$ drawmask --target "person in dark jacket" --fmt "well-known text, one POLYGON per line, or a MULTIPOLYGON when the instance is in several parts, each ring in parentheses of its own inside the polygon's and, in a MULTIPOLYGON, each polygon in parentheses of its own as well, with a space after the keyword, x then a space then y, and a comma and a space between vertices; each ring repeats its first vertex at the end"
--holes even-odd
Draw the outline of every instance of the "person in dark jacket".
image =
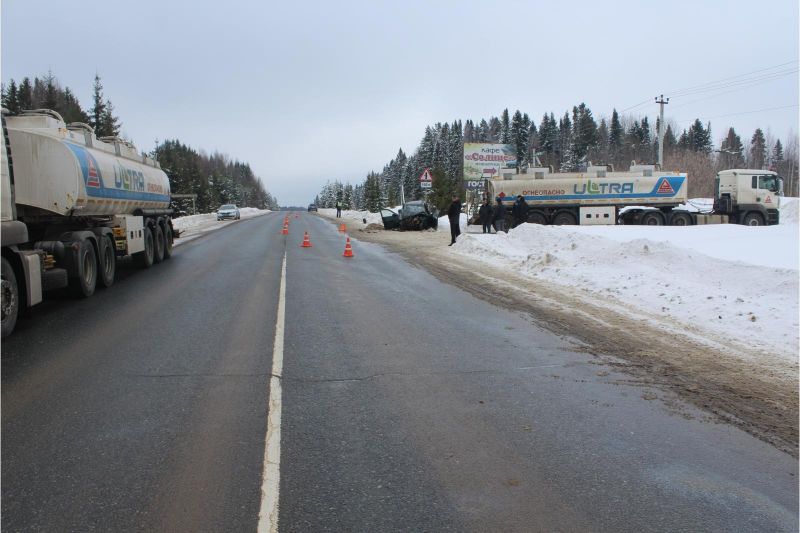
POLYGON ((523 195, 518 195, 513 207, 512 208, 512 215, 514 227, 516 227, 523 223, 527 222, 528 214, 528 205, 524 199, 523 195))
POLYGON ((496 232, 505 231, 505 226, 507 209, 502 202, 501 198, 497 196, 496 201, 496 205, 492 217, 492 221, 494 225, 496 232))
POLYGON ((459 197, 457 195, 453 195, 453 200, 448 209, 448 216, 451 232, 451 242, 449 246, 455 244, 457 235, 460 235, 460 229, 459 225, 460 221, 460 215, 462 207, 459 197))
POLYGON ((479 211, 479 219, 482 225, 483 229, 483 233, 491 233, 492 219, 493 210, 488 198, 485 198, 484 203, 480 206, 479 211))

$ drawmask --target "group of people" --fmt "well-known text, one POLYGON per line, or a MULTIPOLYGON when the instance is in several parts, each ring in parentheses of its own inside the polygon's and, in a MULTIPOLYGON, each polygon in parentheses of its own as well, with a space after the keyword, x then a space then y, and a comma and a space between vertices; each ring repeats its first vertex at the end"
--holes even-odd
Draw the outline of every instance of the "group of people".
MULTIPOLYGON (((487 197, 479 209, 479 219, 483 228, 483 233, 491 233, 493 226, 496 232, 503 231, 507 231, 505 227, 507 213, 507 209, 503 203, 501 198, 497 197, 494 209, 490 204, 487 197)), ((512 218, 512 228, 527 221, 528 217, 528 205, 523 196, 518 195, 511 210, 512 218)))
MULTIPOLYGON (((494 227, 495 232, 506 231, 507 208, 503 203, 501 198, 497 197, 495 206, 490 205, 488 197, 484 199, 484 203, 480 206, 478 214, 483 229, 483 233, 492 233, 492 227, 494 227)), ((451 233, 451 247, 456 241, 456 237, 460 234, 459 221, 462 205, 458 196, 454 195, 453 200, 448 210, 448 218, 450 223, 451 233)), ((512 227, 516 227, 521 224, 527 222, 529 207, 527 203, 522 195, 518 195, 511 210, 512 218, 512 227)))

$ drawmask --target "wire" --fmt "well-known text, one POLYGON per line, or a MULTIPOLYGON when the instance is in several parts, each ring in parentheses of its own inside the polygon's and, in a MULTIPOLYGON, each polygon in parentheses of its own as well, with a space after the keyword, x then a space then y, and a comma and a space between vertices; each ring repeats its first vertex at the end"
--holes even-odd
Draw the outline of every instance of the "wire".
MULTIPOLYGON (((724 78, 709 82, 677 89, 663 93, 669 95, 670 98, 679 98, 711 91, 725 90, 733 87, 744 88, 768 82, 778 78, 790 75, 798 72, 797 64, 799 60, 795 59, 790 61, 737 75, 724 78), (757 74, 760 75, 750 78, 745 78, 757 74), (785 68, 788 65, 792 65, 792 67, 785 68)), ((640 107, 653 101, 648 99, 619 111, 620 114, 640 107)), ((689 103, 671 108, 681 107, 689 103)))
POLYGON ((796 59, 794 60, 764 68, 733 76, 693 86, 676 89, 670 91, 666 94, 676 94, 706 86, 723 82, 766 71, 771 70, 791 64, 795 64, 799 61, 796 59))
POLYGON ((701 117, 689 119, 684 119, 675 121, 679 123, 690 122, 696 120, 709 120, 719 118, 762 112, 798 107, 799 103, 790 105, 768 108, 749 111, 733 113, 726 114, 708 117, 701 117))
POLYGON ((773 80, 765 80, 764 82, 738 87, 733 89, 712 94, 708 96, 701 98, 682 103, 671 107, 671 111, 678 109, 697 102, 704 101, 710 99, 715 98, 722 95, 728 94, 752 87, 761 83, 765 83, 773 80))

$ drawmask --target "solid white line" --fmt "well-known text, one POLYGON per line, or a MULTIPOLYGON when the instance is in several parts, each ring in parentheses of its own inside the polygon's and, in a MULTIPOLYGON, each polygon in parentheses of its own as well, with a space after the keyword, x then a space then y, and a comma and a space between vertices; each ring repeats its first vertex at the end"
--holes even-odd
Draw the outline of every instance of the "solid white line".
POLYGON ((286 252, 283 259, 273 354, 272 376, 270 382, 268 423, 265 444, 265 450, 261 492, 261 503, 259 515, 258 533, 273 533, 278 532, 280 465, 281 411, 281 383, 284 341, 285 302, 286 252))

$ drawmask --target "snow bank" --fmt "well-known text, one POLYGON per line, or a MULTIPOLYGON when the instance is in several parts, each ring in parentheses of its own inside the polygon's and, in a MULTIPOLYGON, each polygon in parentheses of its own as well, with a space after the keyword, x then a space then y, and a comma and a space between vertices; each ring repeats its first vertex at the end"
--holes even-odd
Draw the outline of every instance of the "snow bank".
POLYGON ((767 227, 748 227, 736 225, 717 225, 682 227, 604 226, 543 226, 527 224, 497 235, 468 234, 461 236, 453 249, 457 252, 535 278, 588 292, 595 303, 624 308, 634 316, 659 316, 676 324, 697 325, 722 338, 729 338, 776 354, 789 360, 798 360, 798 277, 800 262, 796 198, 782 209, 782 225, 767 227))
MULTIPOLYGON (((363 220, 366 219, 366 224, 377 224, 382 225, 382 221, 380 213, 371 213, 368 211, 342 210, 342 218, 345 223, 352 222, 357 222, 363 226, 364 224, 363 220)), ((336 218, 336 209, 328 208, 319 208, 319 214, 331 218, 336 218)), ((396 207, 391 209, 397 211, 396 207)))
POLYGON ((797 225, 799 220, 798 213, 798 206, 800 203, 800 199, 792 197, 782 197, 780 200, 780 224, 792 224, 797 225))
MULTIPOLYGON (((175 240, 175 244, 178 245, 188 241, 210 231, 213 231, 233 222, 234 221, 216 221, 216 212, 210 213, 185 216, 173 219, 173 227, 180 232, 181 237, 175 240)), ((246 219, 262 215, 272 212, 269 210, 265 210, 247 207, 245 208, 240 208, 240 219, 246 219)))

